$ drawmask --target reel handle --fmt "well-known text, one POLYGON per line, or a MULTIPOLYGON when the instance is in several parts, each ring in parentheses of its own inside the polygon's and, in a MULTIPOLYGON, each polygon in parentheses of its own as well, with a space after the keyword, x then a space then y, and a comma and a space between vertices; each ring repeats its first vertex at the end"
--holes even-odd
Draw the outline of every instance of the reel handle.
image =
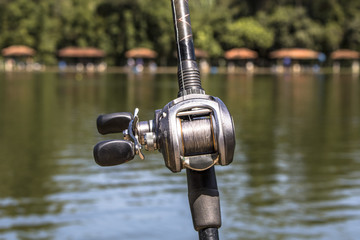
POLYGON ((133 159, 135 155, 134 144, 133 142, 125 140, 109 140, 107 141, 102 141, 95 145, 93 152, 95 161, 98 165, 103 166, 112 166, 122 164, 127 162, 133 159))
POLYGON ((120 133, 127 129, 131 120, 133 119, 133 115, 129 112, 120 112, 116 113, 113 113, 101 115, 97 118, 97 128, 99 133, 103 135, 111 133, 120 133))

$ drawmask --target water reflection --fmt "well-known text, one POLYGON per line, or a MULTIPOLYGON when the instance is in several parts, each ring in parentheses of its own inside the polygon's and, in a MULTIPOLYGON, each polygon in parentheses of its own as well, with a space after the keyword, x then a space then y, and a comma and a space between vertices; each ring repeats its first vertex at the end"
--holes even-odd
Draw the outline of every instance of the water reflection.
MULTIPOLYGON (((260 76, 253 80, 233 80, 229 77, 227 89, 228 93, 226 102, 238 107, 230 109, 235 116, 238 129, 237 133, 240 140, 240 151, 244 156, 236 171, 231 171, 229 182, 236 181, 235 175, 245 175, 241 178, 245 183, 242 190, 233 186, 230 195, 226 191, 226 206, 237 204, 238 208, 230 207, 229 216, 236 224, 229 230, 234 237, 244 235, 250 238, 263 239, 290 239, 332 239, 343 238, 340 232, 332 227, 339 226, 348 230, 354 231, 356 227, 353 222, 359 223, 359 186, 360 164, 359 145, 360 141, 359 114, 359 90, 358 79, 351 76, 341 76, 341 80, 329 75, 288 75, 286 76, 260 76), (241 213, 234 217, 233 212, 241 213)), ((351 239, 357 238, 350 234, 351 239)))
MULTIPOLYGON (((162 107, 177 95, 176 75, 147 75, 97 74, 91 75, 43 73, 0 75, 0 182, 0 239, 120 239, 165 239, 197 239, 192 226, 187 200, 186 180, 184 173, 172 174, 165 168, 160 154, 147 154, 146 161, 134 160, 128 164, 112 168, 101 168, 95 165, 92 158, 92 146, 104 138, 95 131, 95 119, 99 113, 122 111, 133 111, 136 106, 141 109, 140 116, 142 120, 151 119, 155 110, 162 107)), ((221 192, 223 223, 220 233, 223 239, 356 239, 359 233, 360 209, 360 89, 358 76, 313 74, 303 75, 210 75, 204 76, 203 85, 208 94, 219 96, 227 105, 234 118, 236 126, 237 144, 235 159, 231 166, 217 168, 218 181, 221 192)), ((113 135, 105 138, 115 138, 120 136, 113 135)))

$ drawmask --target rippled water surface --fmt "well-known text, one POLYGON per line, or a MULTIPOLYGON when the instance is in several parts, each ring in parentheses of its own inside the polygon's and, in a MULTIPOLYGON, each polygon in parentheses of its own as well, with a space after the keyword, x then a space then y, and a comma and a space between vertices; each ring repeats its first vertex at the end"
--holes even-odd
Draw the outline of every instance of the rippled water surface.
MULTIPOLYGON (((103 137, 96 132, 95 122, 97 114, 121 111, 132 111, 139 106, 141 120, 153 119, 153 111, 162 107, 177 95, 176 75, 137 75, 107 74, 93 75, 46 73, 0 73, 0 239, 135 239, 197 239, 197 233, 193 230, 187 198, 186 173, 173 174, 164 165, 161 153, 146 153, 146 160, 136 159, 124 165, 102 169, 94 163, 92 156, 93 145, 101 140, 121 137, 117 135, 103 137)), ((237 143, 234 162, 229 166, 216 168, 218 184, 220 190, 223 225, 220 231, 220 239, 360 239, 360 76, 311 74, 299 75, 280 75, 211 75, 202 77, 203 87, 208 94, 220 97, 225 103, 234 117, 237 143)))

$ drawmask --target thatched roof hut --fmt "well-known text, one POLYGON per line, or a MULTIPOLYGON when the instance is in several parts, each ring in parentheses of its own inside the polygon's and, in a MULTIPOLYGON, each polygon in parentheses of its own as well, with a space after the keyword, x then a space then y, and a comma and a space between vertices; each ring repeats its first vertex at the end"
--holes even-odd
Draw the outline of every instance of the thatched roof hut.
POLYGON ((35 55, 36 53, 37 52, 33 49, 29 47, 22 45, 14 45, 6 48, 2 49, 2 55, 5 57, 20 57, 24 56, 25 57, 30 56, 30 57, 35 55))
POLYGON ((351 60, 355 60, 360 58, 360 53, 357 51, 346 49, 340 49, 331 53, 330 58, 333 60, 344 60, 348 59, 351 60))
POLYGON ((154 51, 150 49, 146 48, 133 48, 135 49, 128 50, 125 54, 126 58, 146 58, 151 59, 156 58, 158 54, 154 51))
POLYGON ((360 71, 360 66, 359 62, 360 56, 360 52, 352 50, 346 49, 340 49, 331 53, 330 57, 333 61, 333 72, 335 73, 339 73, 340 71, 341 62, 343 61, 348 62, 346 61, 350 61, 352 62, 351 67, 352 72, 358 74, 360 71))
POLYGON ((319 55, 319 52, 311 50, 312 49, 294 48, 283 48, 285 49, 281 49, 271 52, 269 56, 274 59, 279 59, 288 58, 298 60, 304 60, 317 59, 319 55))
POLYGON ((225 59, 230 60, 247 59, 255 59, 258 57, 258 53, 255 51, 251 50, 247 48, 233 48, 233 49, 226 51, 224 55, 225 59))
POLYGON ((209 56, 208 52, 204 50, 197 48, 194 49, 195 55, 195 57, 198 58, 208 58, 209 56))
POLYGON ((74 47, 66 47, 62 49, 61 48, 58 52, 58 56, 60 57, 67 58, 101 58, 105 57, 105 53, 103 50, 91 47, 84 48, 74 47))

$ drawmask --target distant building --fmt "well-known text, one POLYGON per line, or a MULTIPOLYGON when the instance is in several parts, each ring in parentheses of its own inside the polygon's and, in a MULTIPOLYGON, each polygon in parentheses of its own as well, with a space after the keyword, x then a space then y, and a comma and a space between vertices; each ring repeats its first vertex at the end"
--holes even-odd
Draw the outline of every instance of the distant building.
POLYGON ((197 48, 195 48, 194 51, 196 59, 199 61, 199 68, 201 73, 209 73, 210 71, 210 65, 208 61, 209 57, 209 53, 204 50, 197 48))
POLYGON ((339 73, 340 71, 341 65, 346 65, 346 63, 351 63, 351 69, 353 73, 359 73, 360 71, 360 66, 359 61, 360 57, 360 53, 357 51, 346 49, 340 49, 333 52, 332 52, 330 57, 333 63, 333 72, 335 73, 339 73))
POLYGON ((91 47, 84 48, 76 47, 66 47, 58 51, 59 63, 59 70, 71 70, 80 72, 84 71, 91 72, 101 72, 106 70, 107 66, 104 60, 105 54, 103 50, 91 47))
POLYGON ((38 65, 34 63, 33 57, 35 56, 36 52, 35 50, 29 47, 22 45, 15 45, 2 49, 2 55, 4 58, 4 69, 5 71, 28 70, 39 70, 41 69, 37 69, 38 65))
POLYGON ((247 48, 234 48, 225 52, 224 56, 227 61, 227 72, 232 73, 236 72, 236 63, 241 66, 248 72, 252 72, 255 70, 255 66, 253 62, 253 60, 258 58, 258 54, 257 52, 247 48))
POLYGON ((298 73, 296 72, 301 72, 303 69, 303 63, 308 62, 309 62, 313 63, 314 60, 318 60, 319 58, 320 53, 316 51, 310 50, 312 49, 294 48, 284 48, 274 51, 270 52, 270 58, 277 60, 277 64, 275 70, 277 72, 282 72, 286 69, 290 69, 293 72, 298 73))
POLYGON ((144 67, 147 66, 150 72, 155 72, 157 69, 157 65, 154 60, 156 59, 158 55, 157 52, 147 48, 135 48, 129 50, 125 52, 125 57, 128 59, 127 64, 128 70, 131 72, 139 73, 144 71, 144 67))

